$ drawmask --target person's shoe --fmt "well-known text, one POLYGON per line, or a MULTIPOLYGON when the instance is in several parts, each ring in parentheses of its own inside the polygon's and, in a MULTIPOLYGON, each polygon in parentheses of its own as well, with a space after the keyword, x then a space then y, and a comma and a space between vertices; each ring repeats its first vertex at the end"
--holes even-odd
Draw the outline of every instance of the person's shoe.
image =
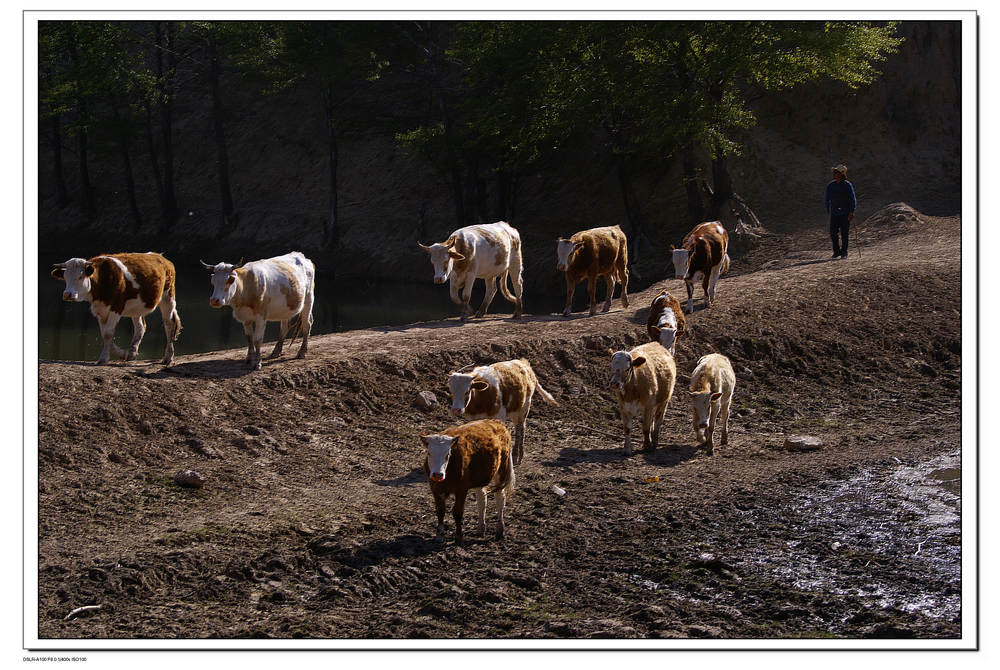
POLYGON ((837 258, 841 257, 841 256, 840 252, 834 252, 831 258, 837 258))
POLYGON ((840 254, 840 258, 846 258, 848 257, 848 253, 846 252, 842 252, 844 253, 840 254))

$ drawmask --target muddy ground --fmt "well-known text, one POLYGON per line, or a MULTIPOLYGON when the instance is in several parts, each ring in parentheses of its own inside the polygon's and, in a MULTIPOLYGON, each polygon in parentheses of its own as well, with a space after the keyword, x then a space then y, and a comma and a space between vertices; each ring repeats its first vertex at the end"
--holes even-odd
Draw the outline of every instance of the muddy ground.
POLYGON ((504 314, 465 324, 452 320, 315 337, 305 361, 286 356, 248 374, 237 350, 181 357, 170 370, 152 362, 39 364, 39 634, 40 638, 954 638, 961 634, 960 513, 961 334, 959 220, 923 217, 897 207, 874 216, 864 227, 864 247, 845 260, 829 260, 825 233, 766 237, 721 280, 716 304, 704 310, 700 293, 677 352, 679 379, 657 450, 625 457, 613 396, 604 386, 610 371, 607 350, 643 343, 646 307, 663 286, 681 295, 682 281, 669 279, 595 317, 530 316, 517 323, 504 314), (444 375, 463 365, 526 357, 560 406, 535 402, 503 542, 492 538, 496 512, 490 502, 487 538, 475 534, 474 505, 466 511, 467 545, 454 547, 450 514, 446 538, 437 537, 418 433, 452 426, 444 375), (709 456, 695 444, 684 387, 698 357, 714 350, 732 358, 738 379, 728 445, 709 456), (825 445, 818 451, 788 452, 784 439, 793 433, 817 436, 825 445), (194 469, 207 479, 201 489, 182 489, 172 478, 181 469, 194 469), (434 391, 441 403, 423 411, 413 403, 422 390, 434 391), (63 620, 76 607, 98 604, 102 608, 63 620))

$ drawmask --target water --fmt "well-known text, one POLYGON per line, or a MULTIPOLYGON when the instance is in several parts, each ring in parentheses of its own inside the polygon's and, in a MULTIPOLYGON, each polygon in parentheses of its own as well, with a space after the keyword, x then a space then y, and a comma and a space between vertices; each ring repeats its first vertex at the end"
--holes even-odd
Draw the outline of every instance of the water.
MULTIPOLYGON (((391 326, 458 316, 459 308, 450 301, 448 287, 434 284, 362 279, 342 280, 320 274, 316 281, 313 335, 380 326, 391 326)), ((61 300, 63 282, 48 276, 52 264, 66 259, 44 258, 39 261, 38 332, 39 358, 46 360, 71 360, 96 361, 103 346, 98 327, 87 303, 68 303, 61 300)), ((242 325, 234 320, 230 308, 214 309, 208 305, 211 289, 208 273, 198 268, 177 265, 177 308, 184 328, 175 346, 175 352, 180 355, 234 348, 245 348, 246 340, 242 325)), ((147 329, 139 350, 139 360, 157 360, 163 356, 165 337, 160 312, 157 308, 147 318, 147 329)), ((562 309, 564 284, 560 283, 550 295, 526 294, 526 312, 553 312, 562 309)), ((122 319, 116 331, 115 343, 126 349, 132 338, 131 319, 122 319)), ((511 314, 512 306, 498 293, 489 307, 492 314, 511 314)), ((476 309, 483 298, 484 283, 477 279, 471 303, 476 309)), ((268 323, 264 342, 276 341, 279 324, 268 323)), ((579 310, 586 305, 586 292, 578 290, 574 302, 579 310)))

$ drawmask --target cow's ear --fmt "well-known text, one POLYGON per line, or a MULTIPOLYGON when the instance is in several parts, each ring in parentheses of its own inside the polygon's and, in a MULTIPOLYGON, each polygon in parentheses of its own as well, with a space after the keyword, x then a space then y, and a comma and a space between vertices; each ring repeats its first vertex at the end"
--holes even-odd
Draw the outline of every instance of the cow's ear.
POLYGON ((483 391, 489 388, 489 384, 485 381, 481 379, 475 379, 471 385, 471 389, 481 391, 483 391))
POLYGON ((662 329, 656 326, 650 326, 650 329, 656 333, 656 336, 658 340, 660 334, 662 331, 662 329))
POLYGON ((421 431, 420 437, 423 444, 426 446, 428 445, 428 440, 427 438, 429 434, 424 431, 421 431))
POLYGON ((698 393, 689 390, 687 392, 689 396, 693 397, 699 394, 696 394, 698 393))
POLYGON ((608 348, 607 351, 608 354, 613 356, 616 352, 614 351, 610 348, 608 348))
POLYGON ((465 256, 450 249, 449 253, 449 257, 454 260, 458 261, 465 260, 465 256))
POLYGON ((444 242, 441 244, 445 247, 449 248, 454 246, 456 242, 456 238, 454 236, 449 238, 444 242))
POLYGON ((50 271, 50 275, 55 278, 60 280, 64 279, 64 268, 59 267, 55 267, 50 271))
POLYGON ((642 366, 646 360, 643 356, 639 356, 632 359, 632 367, 636 368, 642 366))
POLYGON ((675 249, 674 245, 670 244, 668 248, 668 252, 673 252, 675 249))
POLYGON ((584 246, 584 242, 583 241, 579 241, 575 243, 574 244, 574 250, 578 250, 584 246))
POLYGON ((84 275, 88 277, 93 275, 95 271, 95 266, 91 263, 86 263, 84 270, 84 275))

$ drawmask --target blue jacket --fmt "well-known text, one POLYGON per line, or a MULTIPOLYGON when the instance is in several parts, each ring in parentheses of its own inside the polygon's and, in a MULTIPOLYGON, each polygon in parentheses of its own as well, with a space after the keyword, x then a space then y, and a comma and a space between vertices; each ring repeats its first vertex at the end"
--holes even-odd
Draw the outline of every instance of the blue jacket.
POLYGON ((829 182, 826 188, 825 201, 826 211, 834 215, 845 215, 854 211, 857 207, 857 203, 853 185, 847 180, 840 182, 834 180, 829 182))

